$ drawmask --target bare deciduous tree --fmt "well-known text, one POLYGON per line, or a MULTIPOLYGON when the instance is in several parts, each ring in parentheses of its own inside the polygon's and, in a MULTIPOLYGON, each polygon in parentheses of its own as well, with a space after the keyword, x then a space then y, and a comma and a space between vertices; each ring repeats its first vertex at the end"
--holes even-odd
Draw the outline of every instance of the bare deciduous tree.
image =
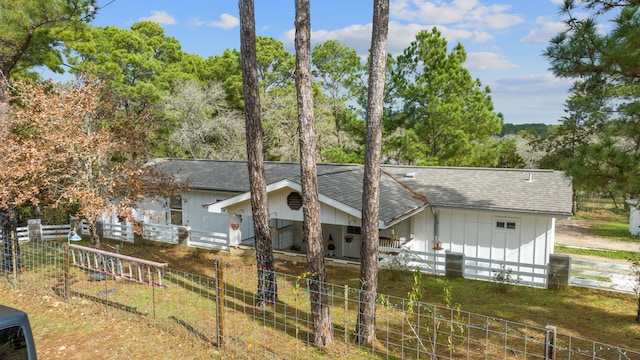
POLYGON ((170 151, 175 156, 181 157, 185 154, 192 158, 235 160, 245 159, 245 139, 244 120, 241 113, 227 105, 224 89, 222 83, 214 83, 204 86, 195 81, 181 81, 175 86, 176 90, 171 94, 166 96, 163 103, 167 116, 178 125, 176 130, 169 138, 170 151))
POLYGON ((123 216, 127 216, 130 209, 136 206, 137 200, 147 197, 168 197, 178 190, 169 176, 156 172, 153 168, 129 161, 115 161, 113 159, 137 150, 131 148, 132 144, 115 132, 108 122, 113 109, 108 101, 104 101, 101 84, 72 82, 65 85, 16 83, 10 116, 5 124, 9 130, 0 137, 3 145, 0 149, 0 182, 2 186, 0 193, 0 210, 9 210, 14 206, 26 204, 38 205, 42 203, 55 207, 76 208, 78 216, 87 220, 91 231, 92 245, 100 248, 100 240, 95 221, 109 209, 123 216))

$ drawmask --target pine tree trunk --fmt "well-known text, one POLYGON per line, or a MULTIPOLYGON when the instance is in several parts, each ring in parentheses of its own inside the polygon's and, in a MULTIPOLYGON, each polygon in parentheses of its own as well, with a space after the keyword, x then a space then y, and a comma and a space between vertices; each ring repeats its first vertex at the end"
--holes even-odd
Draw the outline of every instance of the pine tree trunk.
POLYGON ((295 44, 296 50, 296 82, 300 144, 301 183, 303 203, 304 225, 303 229, 307 247, 306 252, 309 275, 310 305, 313 322, 313 341, 316 346, 325 347, 333 341, 332 328, 326 285, 326 273, 324 259, 324 250, 320 216, 320 205, 318 195, 316 160, 316 144, 314 124, 314 114, 310 44, 310 0, 295 0, 296 16, 295 24, 296 30, 295 44))
POLYGON ((360 298, 355 340, 359 344, 373 344, 376 338, 375 333, 375 319, 378 272, 378 230, 379 208, 379 185, 381 173, 380 166, 381 156, 382 122, 386 58, 386 44, 388 28, 389 6, 389 0, 374 0, 373 26, 368 89, 368 100, 366 116, 366 133, 362 212, 362 234, 361 257, 360 286, 360 298))
POLYGON ((255 239, 255 245, 257 265, 258 285, 256 300, 256 306, 260 307, 277 302, 277 285, 275 275, 274 262, 269 219, 268 201, 264 171, 263 138, 263 132, 261 124, 259 89, 257 70, 255 24, 254 5, 253 0, 239 0, 239 6, 241 33, 241 53, 243 84, 243 91, 245 103, 245 113, 248 167, 251 197, 251 201, 255 239))

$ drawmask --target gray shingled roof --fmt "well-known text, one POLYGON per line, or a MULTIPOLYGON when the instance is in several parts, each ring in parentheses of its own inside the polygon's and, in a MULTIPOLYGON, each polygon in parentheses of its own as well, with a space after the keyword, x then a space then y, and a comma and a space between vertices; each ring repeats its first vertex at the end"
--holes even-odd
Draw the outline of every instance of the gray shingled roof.
POLYGON ((384 170, 414 190, 427 196, 431 205, 453 207, 499 210, 533 213, 543 213, 568 216, 572 215, 572 186, 571 181, 562 171, 544 170, 471 168, 383 166, 384 170), (414 173, 414 178, 406 177, 406 173, 414 173))
MULTIPOLYGON (((417 167, 383 165, 380 193, 380 220, 388 224, 427 205, 534 213, 543 213, 553 215, 571 215, 572 196, 570 180, 562 172, 546 170, 524 170, 469 168, 417 167), (406 173, 413 173, 415 177, 406 177, 406 173)), ((249 191, 248 170, 246 161, 231 161, 176 159, 157 159, 151 164, 163 172, 174 174, 179 181, 189 181, 189 187, 195 189, 241 193, 249 191)), ((363 166, 348 164, 317 164, 319 193, 358 210, 362 208, 362 194, 363 166)), ((300 184, 300 167, 298 163, 265 162, 264 166, 267 185, 284 179, 300 184)))
MULTIPOLYGON (((188 181, 189 187, 193 189, 242 193, 249 191, 248 170, 246 161, 225 161, 181 159, 156 159, 151 163, 155 168, 174 175, 178 181, 188 181)), ((319 193, 354 209, 361 210, 362 202, 363 167, 359 165, 339 164, 318 164, 317 168, 319 193)), ((381 179, 379 217, 385 224, 389 224, 401 216, 418 210, 426 205, 424 201, 417 198, 399 183, 387 175, 382 174, 381 179)), ((300 184, 300 167, 299 163, 265 162, 265 175, 267 184, 274 183, 285 179, 300 184)))

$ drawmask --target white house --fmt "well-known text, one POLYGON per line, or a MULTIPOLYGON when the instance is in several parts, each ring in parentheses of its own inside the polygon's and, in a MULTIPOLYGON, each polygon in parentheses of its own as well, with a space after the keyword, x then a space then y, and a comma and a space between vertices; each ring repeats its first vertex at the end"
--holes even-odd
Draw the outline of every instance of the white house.
MULTIPOLYGON (((553 254, 555 219, 572 216, 572 195, 571 180, 560 171, 504 169, 395 166, 383 165, 380 185, 379 224, 381 245, 432 252, 439 242, 443 251, 461 252, 470 257, 517 262, 524 264, 547 265, 549 254, 553 254)), ((173 221, 193 228, 212 231, 226 231, 233 245, 252 243, 251 208, 247 164, 243 161, 190 160, 186 159, 157 159, 152 165, 175 176, 179 181, 188 181, 189 188, 171 209, 173 221)), ((335 257, 359 259, 363 170, 363 165, 317 164, 323 238, 327 247, 330 236, 335 245, 335 257)), ((304 252, 305 246, 302 231, 303 214, 301 204, 300 166, 296 163, 265 162, 265 170, 274 248, 304 252)))

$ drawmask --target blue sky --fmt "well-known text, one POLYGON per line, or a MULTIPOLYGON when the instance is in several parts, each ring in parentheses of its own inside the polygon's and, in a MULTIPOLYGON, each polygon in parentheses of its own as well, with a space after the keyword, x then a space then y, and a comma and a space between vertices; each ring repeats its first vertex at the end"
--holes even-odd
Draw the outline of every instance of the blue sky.
MULTIPOLYGON (((564 105, 571 81, 554 77, 549 71, 549 61, 541 55, 550 38, 563 29, 562 21, 558 9, 563 0, 391 0, 388 52, 397 55, 413 41, 417 32, 437 26, 450 45, 461 42, 469 55, 464 66, 485 85, 491 87, 495 110, 504 114, 505 123, 539 123, 556 124, 564 114, 564 105)), ((93 23, 94 26, 114 26, 128 28, 137 21, 152 20, 162 25, 166 35, 177 38, 185 51, 207 57, 220 54, 227 48, 239 48, 239 21, 237 0, 99 0, 98 5, 102 7, 93 23)), ((346 44, 355 49, 364 57, 370 45, 373 0, 311 0, 312 45, 332 39, 346 44)), ((293 53, 294 27, 294 0, 255 0, 256 26, 258 35, 272 37, 282 41, 287 49, 293 53)))

